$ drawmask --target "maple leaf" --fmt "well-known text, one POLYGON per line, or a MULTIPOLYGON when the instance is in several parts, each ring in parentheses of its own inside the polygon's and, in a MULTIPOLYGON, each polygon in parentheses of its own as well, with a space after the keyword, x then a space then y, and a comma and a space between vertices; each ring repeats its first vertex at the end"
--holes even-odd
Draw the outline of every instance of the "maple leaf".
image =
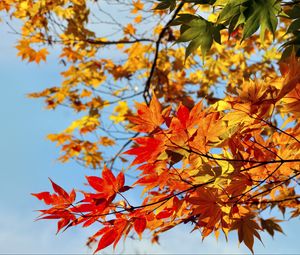
POLYGON ((249 175, 240 173, 241 174, 237 174, 232 177, 229 185, 227 186, 226 191, 227 192, 233 196, 237 196, 241 194, 246 190, 253 185, 253 184, 249 175))
POLYGON ((262 229, 268 230, 267 231, 272 237, 274 236, 274 232, 277 231, 283 233, 283 231, 279 224, 276 222, 281 222, 281 220, 278 220, 274 218, 270 218, 265 220, 261 218, 260 220, 262 229))
POLYGON ((217 191, 211 191, 208 189, 199 189, 196 194, 188 198, 188 202, 194 205, 195 205, 192 214, 198 217, 198 221, 197 225, 200 227, 204 227, 204 228, 202 232, 203 237, 205 237, 211 233, 217 225, 221 219, 223 214, 221 209, 221 205, 219 202, 215 193, 217 191))
POLYGON ((143 233, 146 227, 147 223, 147 222, 145 217, 139 217, 135 219, 134 220, 134 225, 133 225, 135 230, 141 239, 142 236, 142 232, 143 233))
POLYGON ((299 59, 292 55, 289 59, 284 62, 283 61, 280 65, 280 69, 284 77, 281 90, 278 96, 277 95, 277 100, 281 99, 283 97, 294 89, 295 89, 298 84, 300 84, 300 63, 299 59))
POLYGON ((126 34, 133 35, 136 33, 136 30, 132 24, 128 24, 124 29, 124 33, 126 34))
POLYGON ((98 251, 105 248, 106 247, 113 243, 116 239, 118 235, 118 233, 115 229, 111 228, 113 229, 108 229, 103 235, 100 240, 96 249, 94 252, 94 254, 98 251))
POLYGON ((45 61, 46 63, 46 57, 49 53, 46 48, 44 48, 40 50, 35 53, 35 57, 34 61, 37 63, 40 63, 40 61, 45 61))
POLYGON ((104 146, 111 146, 115 145, 115 141, 114 140, 109 138, 105 136, 103 136, 102 138, 101 136, 99 143, 103 145, 104 146))
POLYGON ((134 14, 141 10, 143 10, 144 6, 144 4, 139 0, 135 1, 133 1, 133 3, 134 9, 130 12, 134 14))
POLYGON ((72 204, 75 200, 76 196, 75 190, 72 190, 69 195, 65 190, 50 179, 53 189, 56 193, 51 195, 49 192, 44 192, 33 194, 32 195, 36 197, 40 200, 42 200, 48 205, 52 205, 52 207, 46 210, 39 210, 42 214, 37 218, 38 220, 43 219, 59 219, 57 226, 57 233, 64 227, 68 225, 69 223, 74 221, 76 218, 68 209, 72 204))
POLYGON ((161 125, 164 121, 163 116, 161 112, 162 108, 160 104, 155 95, 154 94, 150 103, 149 108, 146 104, 135 103, 137 110, 137 115, 135 116, 128 116, 129 121, 135 124, 136 125, 131 128, 132 129, 138 132, 142 132, 149 133, 151 132, 161 125))
POLYGON ((172 131, 169 139, 174 145, 174 143, 178 146, 185 147, 185 143, 190 139, 195 136, 196 129, 200 127, 201 120, 205 114, 202 110, 202 102, 200 102, 194 106, 191 111, 185 106, 184 105, 180 103, 176 113, 176 117, 173 117, 170 121, 169 119, 170 124, 168 124, 170 130, 172 131))
POLYGON ((139 164, 144 162, 148 162, 150 163, 155 161, 159 155, 160 154, 162 153, 164 149, 164 145, 163 141, 160 137, 156 138, 144 137, 140 137, 142 138, 135 138, 134 140, 137 144, 138 146, 131 149, 123 153, 125 154, 132 155, 136 155, 136 157, 132 163, 131 165, 139 164))
POLYGON ((116 195, 116 193, 124 187, 125 180, 124 173, 120 172, 117 177, 114 176, 110 169, 108 169, 105 165, 102 171, 102 178, 95 176, 87 176, 86 178, 90 186, 98 192, 97 198, 106 198, 109 200, 116 195))
POLYGON ((287 94, 282 100, 282 106, 281 113, 284 114, 293 113, 293 115, 297 118, 299 118, 300 116, 300 103, 299 105, 300 99, 300 88, 298 85, 297 87, 287 94))
POLYGON ((110 119, 114 121, 114 123, 119 123, 125 120, 126 117, 125 116, 128 112, 129 109, 127 103, 123 101, 122 101, 117 104, 119 105, 114 108, 114 114, 110 116, 110 119))
POLYGON ((40 200, 44 200, 44 203, 48 205, 52 204, 52 202, 53 200, 51 195, 50 192, 42 192, 38 193, 34 193, 30 194, 36 197, 40 200))
POLYGON ((63 132, 67 133, 71 133, 74 132, 75 129, 78 129, 80 133, 84 134, 90 132, 94 131, 100 124, 99 119, 98 121, 98 116, 84 116, 80 119, 72 122, 72 124, 63 132))
POLYGON ((222 120, 219 113, 214 112, 207 115, 199 120, 199 126, 196 132, 189 143, 190 146, 201 152, 207 152, 209 146, 220 143, 222 140, 222 135, 226 132, 226 128, 223 121, 222 120))
POLYGON ((73 189, 69 195, 63 188, 62 188, 50 179, 49 179, 56 194, 52 194, 52 196, 49 192, 33 193, 31 194, 36 197, 40 200, 44 200, 44 202, 48 205, 53 205, 58 206, 67 207, 72 203, 74 202, 76 198, 76 194, 74 190, 73 189))
POLYGON ((168 218, 175 212, 171 209, 166 209, 160 212, 156 215, 156 219, 161 219, 168 218))
POLYGON ((252 214, 248 214, 238 219, 235 219, 234 223, 232 225, 231 229, 236 229, 238 230, 238 234, 239 242, 244 242, 245 244, 251 251, 253 253, 254 236, 261 241, 260 235, 259 234, 257 230, 261 230, 261 228, 256 222, 253 218, 254 217, 252 214))

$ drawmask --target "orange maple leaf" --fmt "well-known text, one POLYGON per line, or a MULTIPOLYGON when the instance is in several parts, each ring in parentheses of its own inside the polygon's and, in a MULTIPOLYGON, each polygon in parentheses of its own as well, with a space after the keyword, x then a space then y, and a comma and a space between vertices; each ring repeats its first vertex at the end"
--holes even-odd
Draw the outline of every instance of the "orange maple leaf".
POLYGON ((135 131, 140 132, 150 133, 151 132, 161 125, 164 121, 164 119, 161 113, 162 109, 162 108, 159 102, 155 96, 154 94, 151 101, 149 107, 145 104, 143 104, 136 102, 137 114, 136 116, 130 116, 128 117, 129 121, 130 121, 135 124, 135 126, 131 128, 135 131))
POLYGON ((278 100, 282 98, 287 94, 293 90, 299 83, 300 85, 300 60, 294 56, 291 56, 288 61, 289 62, 280 63, 280 69, 283 76, 284 77, 283 86, 278 96, 277 95, 277 100, 278 100))
POLYGON ((254 216, 255 215, 249 214, 236 220, 233 224, 231 228, 231 230, 237 229, 238 231, 239 243, 244 242, 245 244, 251 251, 253 253, 254 236, 260 240, 261 241, 260 235, 257 231, 257 230, 261 230, 260 226, 253 220, 254 216))
POLYGON ((222 213, 221 206, 218 202, 217 196, 215 192, 211 191, 208 189, 199 189, 196 195, 189 198, 188 201, 192 204, 196 206, 193 210, 192 215, 194 215, 198 216, 198 221, 197 225, 204 228, 203 229, 202 234, 203 238, 207 236, 214 230, 216 225, 219 223, 222 218, 222 213))

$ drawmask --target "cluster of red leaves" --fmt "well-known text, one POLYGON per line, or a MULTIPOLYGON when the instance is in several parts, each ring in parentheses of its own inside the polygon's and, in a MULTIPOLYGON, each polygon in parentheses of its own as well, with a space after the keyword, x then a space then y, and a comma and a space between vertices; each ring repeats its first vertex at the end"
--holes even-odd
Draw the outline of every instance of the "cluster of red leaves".
MULTIPOLYGON (((227 236, 229 231, 237 230, 239 241, 244 243, 252 251, 255 236, 260 240, 259 231, 265 230, 272 235, 277 231, 282 232, 277 219, 262 219, 260 212, 276 204, 279 208, 292 208, 293 212, 292 217, 299 215, 299 205, 294 188, 289 182, 300 175, 299 160, 300 143, 297 139, 297 127, 281 130, 268 122, 277 106, 279 110, 289 107, 289 97, 299 86, 298 74, 292 65, 283 73, 284 77, 269 83, 261 82, 245 82, 243 90, 239 91, 239 96, 230 96, 206 108, 204 102, 200 102, 190 109, 181 104, 173 114, 170 108, 164 109, 154 95, 150 105, 137 104, 137 114, 129 118, 133 130, 146 134, 144 137, 135 138, 133 147, 123 154, 136 156, 131 165, 136 167, 140 172, 138 180, 131 186, 125 186, 124 174, 121 172, 116 176, 105 166, 102 172, 102 177, 91 176, 87 177, 88 184, 95 192, 80 191, 85 198, 75 203, 75 190, 69 194, 59 186, 52 182, 55 194, 44 192, 33 195, 52 207, 47 210, 41 210, 42 216, 38 219, 58 219, 58 231, 80 224, 85 228, 98 221, 104 227, 91 237, 92 241, 100 237, 96 252, 112 244, 114 248, 122 237, 126 238, 133 229, 140 238, 146 229, 153 233, 153 241, 158 241, 158 235, 180 224, 192 223, 195 230, 200 230, 203 238, 214 232, 218 237, 220 230, 227 236), (147 194, 140 205, 133 206, 122 193, 137 186, 143 187, 143 194, 147 194)), ((294 62, 294 66, 298 66, 298 62, 294 62)))
POLYGON ((43 192, 32 195, 45 202, 45 204, 51 206, 51 208, 44 210, 40 210, 41 216, 37 219, 59 219, 57 228, 57 232, 63 229, 65 230, 70 227, 81 224, 83 227, 87 227, 96 222, 102 223, 105 226, 91 237, 91 240, 101 236, 96 252, 114 243, 114 248, 122 236, 126 233, 128 234, 132 227, 140 237, 146 226, 146 218, 137 212, 127 215, 131 217, 125 217, 121 214, 116 213, 116 219, 105 220, 107 215, 109 215, 116 211, 118 207, 123 207, 125 211, 133 211, 130 207, 126 208, 124 201, 114 202, 117 195, 127 191, 132 187, 128 186, 124 186, 125 180, 123 172, 121 172, 115 177, 111 171, 105 166, 102 172, 102 178, 94 176, 87 176, 88 185, 96 192, 81 192, 85 198, 75 203, 76 195, 75 191, 73 189, 69 194, 62 188, 51 180, 50 180, 55 193, 43 192))

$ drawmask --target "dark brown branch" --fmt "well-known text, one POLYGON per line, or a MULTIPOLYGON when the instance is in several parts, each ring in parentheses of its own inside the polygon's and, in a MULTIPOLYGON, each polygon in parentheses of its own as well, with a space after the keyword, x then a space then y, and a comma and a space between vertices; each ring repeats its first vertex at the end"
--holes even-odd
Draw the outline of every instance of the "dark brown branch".
POLYGON ((246 163, 252 163, 262 165, 278 163, 298 162, 300 162, 300 159, 289 159, 271 160, 261 161, 242 159, 235 159, 223 158, 219 158, 206 154, 204 154, 193 149, 195 149, 196 148, 192 148, 188 149, 181 146, 177 145, 177 147, 182 149, 190 153, 194 153, 205 158, 217 161, 237 162, 246 163))
POLYGON ((263 148, 268 151, 276 157, 277 157, 281 160, 283 160, 282 157, 281 157, 276 153, 269 148, 263 145, 257 141, 256 140, 255 138, 253 142, 252 140, 253 143, 257 144, 263 148))
POLYGON ((300 196, 292 196, 294 197, 289 197, 281 199, 275 200, 270 200, 254 201, 250 201, 247 203, 254 204, 275 204, 289 201, 293 200, 297 200, 300 199, 300 196))
POLYGON ((158 201, 142 205, 136 206, 132 206, 128 208, 111 212, 102 214, 95 214, 91 216, 85 216, 88 217, 100 217, 104 216, 113 215, 119 213, 131 211, 138 209, 144 208, 162 203, 166 202, 167 201, 172 198, 188 192, 192 190, 196 190, 197 188, 205 186, 214 182, 216 180, 214 179, 203 183, 199 184, 184 190, 170 195, 158 201))
POLYGON ((88 43, 98 45, 109 45, 126 44, 133 44, 139 42, 155 42, 154 40, 145 38, 141 38, 143 39, 127 40, 125 40, 109 41, 98 40, 90 39, 83 40, 86 41, 88 43))
POLYGON ((268 179, 274 175, 276 171, 280 170, 279 169, 283 164, 283 162, 281 162, 271 173, 258 184, 252 187, 252 188, 245 192, 237 196, 231 198, 234 198, 239 197, 237 201, 236 202, 236 203, 240 201, 244 196, 260 186, 266 182, 267 180, 268 179))
POLYGON ((288 136, 296 141, 300 144, 300 140, 299 140, 294 136, 291 134, 290 134, 274 125, 271 123, 261 118, 255 117, 251 117, 253 118, 261 121, 265 123, 272 128, 286 135, 287 136, 288 136))
POLYGON ((261 195, 267 193, 276 188, 291 180, 300 175, 300 172, 297 172, 297 173, 291 176, 285 180, 284 180, 278 184, 274 186, 269 189, 266 190, 254 195, 247 199, 248 202, 249 200, 261 195))
POLYGON ((146 82, 143 95, 146 103, 148 105, 150 104, 151 96, 149 91, 151 83, 152 78, 154 74, 154 72, 156 68, 159 52, 160 45, 161 41, 162 40, 164 35, 168 29, 170 25, 174 20, 183 7, 185 3, 185 1, 181 1, 181 2, 176 9, 173 15, 161 31, 156 42, 155 41, 156 46, 154 58, 151 68, 150 73, 146 82))

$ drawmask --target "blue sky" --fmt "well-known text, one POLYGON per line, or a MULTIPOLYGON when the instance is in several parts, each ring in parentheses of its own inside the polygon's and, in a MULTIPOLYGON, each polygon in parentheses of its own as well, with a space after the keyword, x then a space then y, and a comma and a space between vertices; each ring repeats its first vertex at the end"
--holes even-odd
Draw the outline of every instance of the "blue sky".
MULTIPOLYGON (((82 168, 75 163, 61 164, 56 160, 59 154, 58 148, 44 137, 49 133, 54 133, 66 128, 69 123, 76 118, 73 114, 61 108, 55 111, 45 111, 42 101, 25 98, 27 93, 40 90, 51 85, 59 84, 59 77, 60 67, 55 56, 50 57, 47 63, 38 65, 25 63, 16 57, 16 51, 13 47, 16 37, 8 33, 9 28, 2 23, 0 27, 0 59, 1 87, 0 114, 1 118, 0 147, 1 168, 0 175, 1 184, 0 189, 1 204, 0 217, 0 253, 49 253, 81 253, 93 253, 85 245, 88 236, 94 233, 96 228, 90 229, 74 228, 56 236, 56 223, 49 221, 43 221, 33 222, 38 213, 33 210, 42 208, 43 204, 31 196, 30 192, 38 192, 50 189, 49 177, 59 184, 68 189, 81 184, 84 180, 84 175, 91 175, 92 171, 82 168)), ((161 236, 161 246, 152 246, 147 238, 142 241, 133 241, 129 239, 125 244, 121 242, 116 250, 116 254, 125 253, 149 254, 162 253, 196 253, 200 254, 215 253, 249 253, 242 243, 239 249, 236 233, 231 233, 228 244, 221 238, 217 243, 213 236, 206 239, 202 242, 199 233, 189 233, 191 229, 189 226, 182 226, 161 236)), ((265 247, 257 241, 254 250, 258 253, 300 253, 299 242, 300 228, 299 219, 281 224, 286 235, 277 234, 273 239, 267 235, 262 235, 265 247)), ((110 248, 102 253, 111 253, 110 248)))

